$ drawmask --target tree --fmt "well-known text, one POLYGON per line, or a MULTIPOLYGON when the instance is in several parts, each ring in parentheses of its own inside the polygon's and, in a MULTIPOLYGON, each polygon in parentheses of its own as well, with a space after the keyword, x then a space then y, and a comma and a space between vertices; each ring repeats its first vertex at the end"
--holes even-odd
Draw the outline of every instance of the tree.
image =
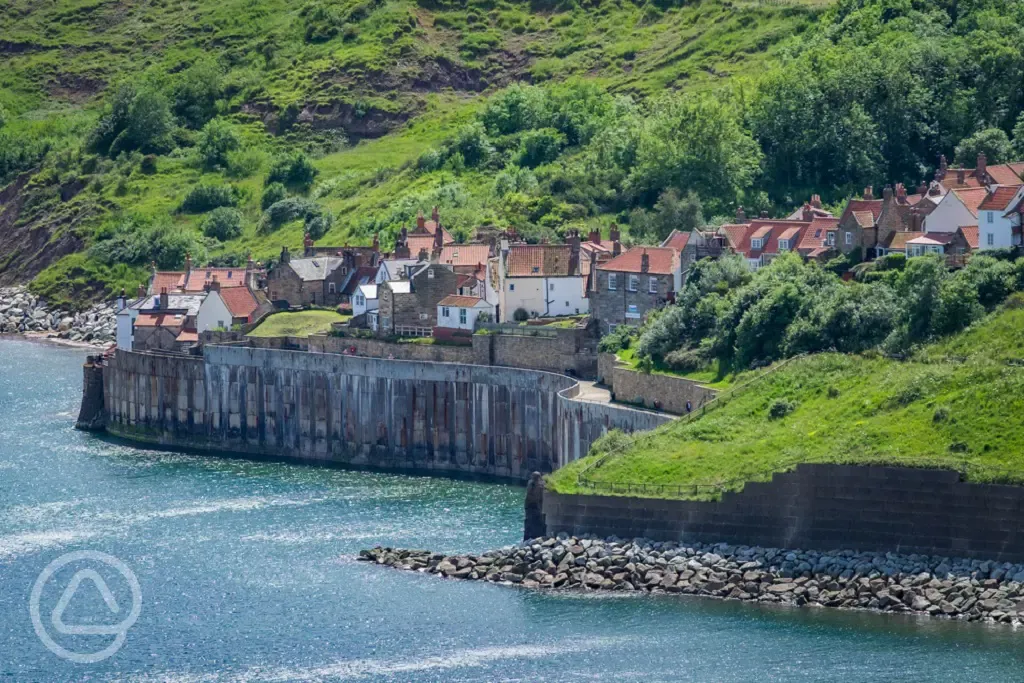
POLYGON ((265 186, 261 198, 261 209, 265 211, 272 205, 287 198, 287 191, 284 185, 279 182, 272 182, 265 186))
POLYGON ((231 186, 200 184, 193 187, 186 195, 181 204, 181 211, 187 213, 203 213, 219 207, 228 207, 238 205, 238 192, 231 186))
POLYGON ((947 276, 945 264, 941 258, 936 256, 922 256, 909 259, 899 277, 897 284, 897 292, 904 303, 908 337, 911 343, 927 340, 934 329, 933 319, 940 297, 942 284, 947 276))
POLYGON ((217 114, 217 100, 221 98, 223 93, 223 72, 214 62, 206 60, 198 62, 179 74, 173 88, 174 112, 186 126, 195 129, 200 129, 217 114))
POLYGON ((492 135, 508 135, 542 126, 547 117, 545 91, 540 87, 516 83, 489 98, 480 119, 487 131, 492 135))
POLYGON ((302 192, 307 191, 319 173, 308 157, 300 149, 293 153, 279 158, 275 161, 270 170, 267 181, 268 184, 278 182, 302 192))
POLYGON ((228 154, 240 147, 240 142, 231 125, 222 119, 217 118, 212 120, 206 124, 199 135, 198 150, 205 166, 210 169, 227 166, 228 154))
POLYGON ((1011 150, 1012 161, 1024 160, 1024 111, 1022 111, 1016 122, 1013 132, 1013 138, 1011 150))
POLYGON ((984 153, 988 163, 998 164, 1011 160, 1011 143, 1006 133, 998 128, 987 128, 961 140, 955 149, 955 163, 967 167, 973 167, 977 161, 979 154, 984 153))
POLYGON ((520 166, 527 168, 534 168, 540 165, 554 161, 558 157, 567 140, 563 134, 552 128, 544 128, 526 132, 521 138, 517 161, 520 166))
POLYGON ((460 155, 467 167, 475 167, 484 163, 489 159, 494 150, 482 123, 476 122, 465 125, 459 129, 454 138, 448 146, 449 158, 460 155))
POLYGON ((6 125, 8 118, 8 113, 1 103, 0 106, 0 130, 6 125))
POLYGON ((210 212, 203 222, 202 228, 206 236, 222 241, 233 239, 242 234, 242 215, 237 209, 229 207, 218 207, 210 212))
POLYGON ((152 89, 137 90, 133 85, 125 83, 119 86, 92 133, 90 144, 96 151, 114 157, 123 152, 140 151, 144 153, 158 153, 169 149, 173 121, 167 100, 161 93, 152 89))

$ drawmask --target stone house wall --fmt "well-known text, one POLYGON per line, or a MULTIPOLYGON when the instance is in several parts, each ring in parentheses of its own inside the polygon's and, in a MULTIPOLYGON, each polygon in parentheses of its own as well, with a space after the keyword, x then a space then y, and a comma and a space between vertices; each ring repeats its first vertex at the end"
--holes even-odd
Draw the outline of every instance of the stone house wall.
POLYGON ((639 325, 649 312, 665 305, 668 301, 674 285, 672 275, 662 275, 638 274, 640 281, 636 292, 628 292, 629 273, 616 272, 616 289, 609 291, 608 286, 609 272, 598 268, 596 291, 589 292, 590 299, 591 315, 599 321, 603 332, 608 332, 616 326, 622 324, 639 325), (657 278, 657 293, 649 293, 649 277, 657 278), (636 317, 626 317, 631 305, 636 307, 636 317))
POLYGON ((321 287, 309 288, 301 279, 295 271, 286 264, 280 264, 271 270, 267 277, 267 286, 268 296, 272 302, 282 300, 287 301, 290 306, 301 306, 313 303, 314 294, 322 291, 321 287))

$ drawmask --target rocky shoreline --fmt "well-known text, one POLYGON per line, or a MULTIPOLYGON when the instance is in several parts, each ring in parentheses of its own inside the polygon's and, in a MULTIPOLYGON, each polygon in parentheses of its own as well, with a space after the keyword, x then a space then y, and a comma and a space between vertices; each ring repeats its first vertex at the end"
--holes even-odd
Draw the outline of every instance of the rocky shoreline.
POLYGON ((115 310, 112 303, 98 303, 82 311, 74 312, 52 308, 25 287, 14 287, 0 288, 0 334, 18 334, 39 339, 105 346, 116 341, 116 323, 115 310))
POLYGON ((845 551, 823 552, 715 544, 683 544, 609 538, 560 536, 540 538, 478 555, 446 555, 429 551, 381 547, 360 551, 358 559, 394 568, 433 574, 447 578, 479 580, 534 589, 664 592, 798 606, 815 606, 915 614, 982 622, 1024 624, 1024 565, 933 556, 845 551))

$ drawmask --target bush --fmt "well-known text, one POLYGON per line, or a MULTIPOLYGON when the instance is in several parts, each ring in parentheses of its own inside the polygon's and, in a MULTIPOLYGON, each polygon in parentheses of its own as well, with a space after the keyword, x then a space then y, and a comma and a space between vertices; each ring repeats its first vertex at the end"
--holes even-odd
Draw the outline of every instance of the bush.
POLYGON ((517 161, 519 165, 528 168, 534 168, 540 165, 554 161, 566 144, 566 137, 554 129, 547 128, 527 132, 522 137, 519 148, 517 161))
POLYGON ((683 373, 691 372, 699 370, 707 366, 710 361, 707 353, 703 348, 685 350, 678 349, 668 353, 664 359, 664 364, 673 371, 683 373))
POLYGON ((200 132, 198 143, 198 150, 205 167, 212 169, 226 166, 229 153, 237 150, 240 146, 240 142, 231 125, 222 119, 212 119, 200 132))
POLYGON ((771 420, 780 419, 793 412, 797 406, 796 402, 790 401, 783 399, 776 399, 769 407, 768 415, 771 420))
POLYGON ((205 247, 192 231, 182 229, 167 222, 153 222, 141 217, 127 216, 114 223, 103 226, 97 232, 96 241, 89 250, 90 257, 107 264, 147 265, 154 261, 158 268, 167 269, 181 268, 188 252, 198 261, 205 258, 205 247))
POLYGON ((276 160, 272 166, 267 179, 268 183, 278 182, 304 192, 311 186, 318 174, 318 170, 313 165, 310 159, 301 150, 276 160))
POLYGON ((137 90, 132 84, 122 84, 117 90, 90 136, 89 147, 112 158, 123 152, 138 150, 145 152, 162 152, 170 149, 173 120, 167 99, 159 92, 151 89, 137 90))
POLYGON ((238 237, 242 234, 242 215, 237 209, 226 207, 220 207, 212 210, 204 220, 202 227, 204 234, 209 237, 224 241, 238 237))
POLYGON ((261 199, 261 208, 265 211, 272 205, 287 198, 287 191, 284 185, 279 182, 274 182, 265 186, 261 199))
POLYGON ((530 316, 528 312, 525 308, 520 307, 515 310, 513 314, 513 319, 518 322, 524 322, 528 320, 530 316))
POLYGON ((146 175, 154 175, 158 171, 157 162, 157 156, 150 154, 143 157, 140 163, 140 171, 146 175))
POLYGON ((218 65, 211 61, 202 61, 196 63, 178 75, 173 87, 174 111, 185 125, 193 129, 200 129, 217 114, 217 100, 223 96, 223 74, 218 65))
POLYGON ((247 178, 253 176, 261 170, 266 161, 266 154, 258 149, 239 149, 228 152, 226 156, 226 167, 228 175, 234 178, 247 178))
POLYGON ((235 206, 238 202, 237 190, 230 186, 200 184, 192 188, 183 200, 180 210, 186 213, 202 213, 220 207, 235 206))
POLYGON ((624 325, 620 325, 613 331, 603 336, 600 341, 598 347, 600 352, 605 353, 614 353, 629 348, 632 342, 636 332, 635 328, 624 325))

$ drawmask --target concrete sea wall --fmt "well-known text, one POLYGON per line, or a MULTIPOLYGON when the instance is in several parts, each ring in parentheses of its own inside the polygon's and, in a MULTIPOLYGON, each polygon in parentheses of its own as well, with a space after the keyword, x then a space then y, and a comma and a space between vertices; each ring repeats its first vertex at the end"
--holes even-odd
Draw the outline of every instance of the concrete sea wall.
POLYGON ((542 507, 548 535, 561 532, 691 543, 735 543, 780 548, 854 548, 858 550, 951 556, 1024 563, 1024 487, 967 483, 954 471, 868 466, 806 465, 776 476, 769 482, 748 482, 741 492, 725 493, 719 503, 591 495, 567 495, 545 490, 542 507))
POLYGON ((117 351, 103 371, 107 431, 117 435, 166 445, 410 471, 472 473, 525 481, 533 470, 547 472, 586 453, 591 443, 609 429, 650 429, 670 418, 630 408, 577 401, 577 381, 565 376, 529 370, 429 362, 393 360, 235 346, 205 346, 203 357, 117 351))

